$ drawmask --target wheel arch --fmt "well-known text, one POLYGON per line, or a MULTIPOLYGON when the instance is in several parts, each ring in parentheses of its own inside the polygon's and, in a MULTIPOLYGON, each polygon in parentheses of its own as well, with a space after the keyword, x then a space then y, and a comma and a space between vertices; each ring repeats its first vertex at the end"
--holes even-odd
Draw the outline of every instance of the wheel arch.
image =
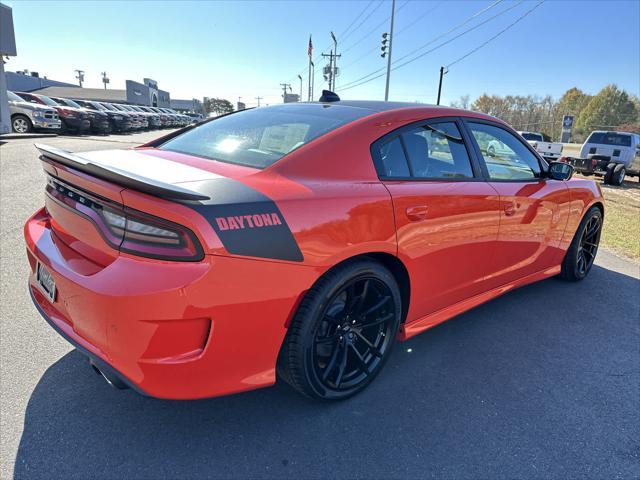
MULTIPOLYGON (((401 294, 402 308, 400 324, 404 323, 407 317, 411 295, 411 286, 410 277, 407 269, 403 262, 397 257, 389 253, 376 251, 371 252, 362 253, 345 258, 328 269, 319 277, 315 280, 314 284, 323 276, 337 268, 345 264, 362 259, 372 260, 382 265, 390 271, 397 283, 401 294)), ((292 310, 285 324, 287 328, 294 316, 302 300, 310 289, 307 289, 301 293, 292 310)))

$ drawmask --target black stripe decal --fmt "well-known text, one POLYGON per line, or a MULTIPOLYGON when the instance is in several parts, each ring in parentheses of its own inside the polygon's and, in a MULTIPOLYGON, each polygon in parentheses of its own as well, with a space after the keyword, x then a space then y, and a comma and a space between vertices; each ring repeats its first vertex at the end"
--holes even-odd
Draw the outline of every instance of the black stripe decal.
POLYGON ((183 203, 198 212, 210 223, 227 251, 232 254, 254 257, 301 262, 304 257, 287 223, 275 202, 267 196, 236 180, 222 177, 214 179, 194 182, 188 182, 185 186, 210 198, 210 200, 183 203))

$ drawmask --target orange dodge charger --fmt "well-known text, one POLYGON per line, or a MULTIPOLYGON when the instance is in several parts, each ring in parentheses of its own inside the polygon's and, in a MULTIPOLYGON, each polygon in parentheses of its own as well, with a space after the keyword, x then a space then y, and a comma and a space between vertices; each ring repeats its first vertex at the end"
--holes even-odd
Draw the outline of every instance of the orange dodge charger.
POLYGON ((364 389, 381 370, 395 341, 402 341, 475 306, 522 285, 554 276, 571 281, 582 280, 589 272, 597 252, 604 212, 602 193, 592 180, 572 179, 572 166, 558 162, 548 164, 509 126, 494 117, 453 108, 389 102, 341 101, 328 93, 321 102, 280 105, 237 112, 176 131, 136 149, 74 153, 37 144, 46 178, 45 205, 27 221, 24 231, 31 270, 28 289, 39 312, 52 327, 88 357, 93 368, 116 387, 130 387, 148 396, 171 399, 192 399, 226 394, 273 385, 278 376, 302 394, 322 400, 342 400, 364 389))

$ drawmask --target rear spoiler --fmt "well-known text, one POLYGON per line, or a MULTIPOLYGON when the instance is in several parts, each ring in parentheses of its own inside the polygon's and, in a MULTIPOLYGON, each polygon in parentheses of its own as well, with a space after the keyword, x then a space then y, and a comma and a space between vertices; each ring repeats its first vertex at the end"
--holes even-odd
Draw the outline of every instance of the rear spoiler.
POLYGON ((87 173, 98 178, 112 182, 121 186, 162 198, 174 200, 209 200, 209 197, 198 192, 149 178, 111 166, 96 164, 74 153, 50 146, 39 144, 33 145, 40 151, 42 155, 71 168, 87 173))

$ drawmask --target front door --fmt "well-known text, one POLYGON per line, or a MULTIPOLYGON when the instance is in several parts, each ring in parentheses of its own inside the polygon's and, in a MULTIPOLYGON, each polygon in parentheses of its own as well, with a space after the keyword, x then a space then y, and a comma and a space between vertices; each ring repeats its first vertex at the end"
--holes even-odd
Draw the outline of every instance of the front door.
POLYGON ((569 214, 570 192, 565 182, 543 178, 540 160, 517 135, 496 124, 469 120, 465 122, 475 142, 474 148, 483 162, 482 168, 490 184, 500 195, 500 225, 494 269, 487 279, 489 288, 497 287, 558 264, 560 242, 563 236, 569 214))
POLYGON ((493 271, 494 252, 498 233, 500 210, 499 198, 493 187, 482 179, 480 168, 466 148, 461 125, 456 119, 437 120, 402 128, 376 142, 372 149, 379 175, 392 196, 397 230, 398 254, 408 268, 412 280, 410 308, 407 319, 408 323, 484 291, 485 278, 493 271))

